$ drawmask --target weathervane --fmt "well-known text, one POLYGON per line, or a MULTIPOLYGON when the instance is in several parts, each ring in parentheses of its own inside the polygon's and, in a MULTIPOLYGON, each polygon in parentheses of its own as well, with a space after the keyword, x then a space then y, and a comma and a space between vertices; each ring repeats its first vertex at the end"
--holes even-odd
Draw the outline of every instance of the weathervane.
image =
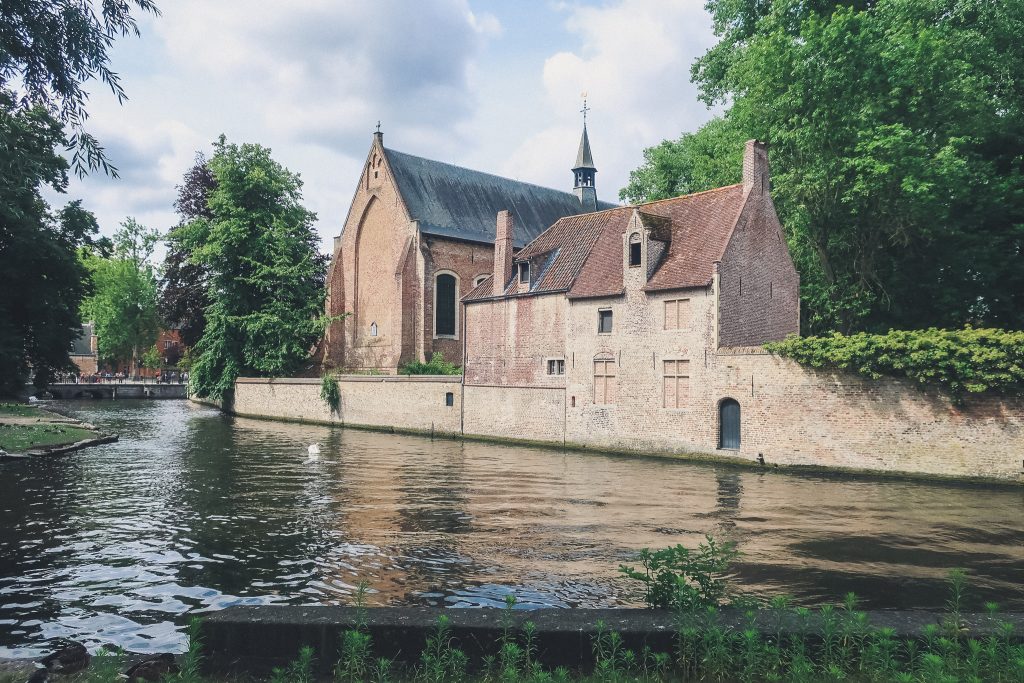
POLYGON ((583 121, 585 127, 586 122, 587 112, 591 109, 587 105, 587 97, 588 95, 586 91, 581 92, 581 96, 583 99, 583 108, 580 110, 583 115, 583 121))

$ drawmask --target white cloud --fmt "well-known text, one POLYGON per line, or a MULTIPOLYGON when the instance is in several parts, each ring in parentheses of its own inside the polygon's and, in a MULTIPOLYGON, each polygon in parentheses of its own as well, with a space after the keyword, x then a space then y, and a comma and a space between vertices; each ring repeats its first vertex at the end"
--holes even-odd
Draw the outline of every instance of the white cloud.
POLYGON ((586 90, 593 110, 588 120, 598 177, 599 194, 604 200, 616 200, 618 191, 628 180, 628 172, 642 163, 642 150, 663 140, 697 128, 711 116, 697 99, 695 86, 690 83, 690 64, 714 43, 709 18, 700 0, 624 0, 608 6, 565 5, 567 30, 580 40, 575 50, 552 53, 543 64, 543 89, 552 113, 552 124, 525 139, 508 159, 504 172, 556 187, 566 185, 567 163, 574 160, 579 138, 580 94, 586 90))
POLYGON ((197 149, 209 154, 211 142, 222 132, 233 142, 257 142, 272 148, 276 159, 303 176, 305 203, 319 215, 318 227, 325 249, 341 227, 375 122, 382 119, 385 129, 401 130, 404 143, 428 150, 455 146, 453 130, 471 119, 476 109, 470 74, 486 43, 501 36, 501 23, 491 14, 472 11, 466 0, 430 0, 412 5, 402 0, 298 0, 292 3, 244 0, 178 0, 161 4, 162 16, 144 18, 142 40, 127 38, 114 43, 113 68, 120 73, 131 100, 121 107, 98 88, 90 104, 90 126, 121 171, 118 181, 97 173, 73 183, 68 197, 50 197, 55 205, 79 196, 97 214, 104 232, 109 233, 129 214, 162 231, 176 224, 173 206, 176 190, 197 149))

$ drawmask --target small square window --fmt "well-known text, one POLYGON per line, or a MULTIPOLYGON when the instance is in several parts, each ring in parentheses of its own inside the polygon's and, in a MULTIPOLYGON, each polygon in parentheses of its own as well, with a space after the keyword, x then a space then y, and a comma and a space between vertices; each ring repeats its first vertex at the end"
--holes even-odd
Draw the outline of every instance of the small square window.
POLYGON ((612 332, 613 312, 610 310, 598 310, 599 318, 598 333, 603 334, 609 334, 612 332))
POLYGON ((446 392, 445 397, 445 405, 448 407, 454 407, 454 392, 446 392))
POLYGON ((547 362, 547 375, 565 375, 565 363, 564 359, 549 359, 547 362))

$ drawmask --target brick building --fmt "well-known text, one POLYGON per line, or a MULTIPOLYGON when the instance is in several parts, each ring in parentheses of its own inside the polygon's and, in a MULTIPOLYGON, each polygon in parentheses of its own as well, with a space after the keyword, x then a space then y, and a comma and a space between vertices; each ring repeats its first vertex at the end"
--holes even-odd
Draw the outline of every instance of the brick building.
POLYGON ((718 355, 721 348, 756 346, 799 331, 799 280, 769 194, 768 160, 763 144, 751 141, 746 145, 742 183, 691 195, 562 218, 514 255, 510 248, 518 225, 509 211, 497 214, 494 258, 496 277, 489 277, 464 298, 466 337, 465 380, 467 388, 563 389, 564 416, 558 415, 562 438, 616 447, 629 446, 631 438, 644 439, 662 449, 740 447, 739 402, 722 387, 718 355))
POLYGON ((324 367, 392 372, 405 362, 429 359, 434 352, 442 352, 446 360, 462 363, 460 300, 493 271, 494 215, 506 209, 516 222, 516 236, 507 247, 515 252, 562 217, 614 206, 597 200, 594 163, 585 126, 574 169, 574 192, 545 188, 407 154, 383 147, 383 134, 375 133, 345 224, 335 243, 328 279, 327 310, 330 315, 349 314, 343 321, 332 324, 317 352, 324 367))

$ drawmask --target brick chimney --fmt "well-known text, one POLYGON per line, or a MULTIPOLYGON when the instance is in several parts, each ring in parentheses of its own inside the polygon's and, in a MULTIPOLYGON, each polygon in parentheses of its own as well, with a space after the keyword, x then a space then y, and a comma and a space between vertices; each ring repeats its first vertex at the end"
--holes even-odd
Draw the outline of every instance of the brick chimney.
POLYGON ((499 296, 503 294, 506 286, 512 276, 513 239, 514 223, 512 214, 504 209, 497 214, 494 256, 494 273, 492 279, 492 295, 499 296))
POLYGON ((759 194, 767 194, 770 188, 770 177, 766 143, 755 140, 747 140, 743 160, 743 180, 745 188, 749 189, 759 194))

